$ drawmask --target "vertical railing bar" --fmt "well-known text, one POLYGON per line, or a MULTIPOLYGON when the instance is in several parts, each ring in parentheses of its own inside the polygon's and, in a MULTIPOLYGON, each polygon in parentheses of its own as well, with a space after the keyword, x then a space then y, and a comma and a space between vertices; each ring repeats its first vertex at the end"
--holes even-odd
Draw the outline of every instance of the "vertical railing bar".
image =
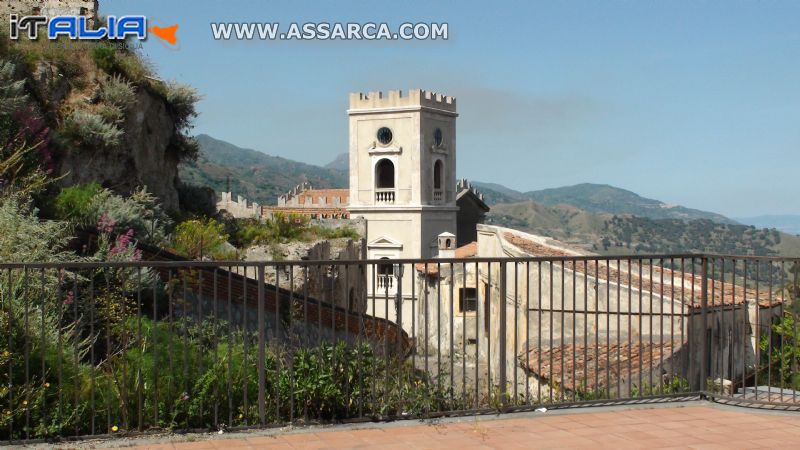
MULTIPOLYGON (((688 337, 684 330, 687 322, 686 317, 685 286, 685 280, 686 276, 685 267, 685 259, 681 256, 680 269, 681 276, 680 287, 680 309, 681 313, 680 318, 680 344, 682 348, 686 342, 686 349, 681 349, 685 354, 690 347, 688 344, 688 337)), ((691 354, 689 353, 687 364, 687 371, 691 358, 691 354)), ((689 378, 687 375, 687 381, 689 378)))
MULTIPOLYGON (((565 393, 566 387, 565 382, 564 355, 566 346, 565 343, 565 318, 566 314, 565 297, 565 271, 566 261, 562 261, 561 264, 561 311, 560 316, 561 316, 560 339, 559 346, 560 344, 560 354, 561 380, 559 396, 561 402, 565 402, 565 393)), ((573 379, 573 389, 574 387, 574 377, 573 379)), ((573 339, 574 337, 574 329, 573 331, 573 339)))
MULTIPOLYGON (((588 369, 589 365, 588 358, 588 349, 589 345, 588 338, 589 333, 588 328, 589 313, 588 304, 588 275, 589 271, 588 266, 588 260, 583 260, 584 272, 583 276, 584 282, 584 307, 582 315, 583 315, 584 327, 584 347, 583 351, 584 355, 583 366, 584 364, 583 375, 583 388, 588 391, 588 369)), ((575 272, 577 272, 578 261, 575 261, 574 266, 575 272)), ((575 310, 576 305, 573 305, 573 310, 575 310)), ((574 303, 577 303, 577 299, 574 299, 574 303)))
POLYGON ((251 333, 249 329, 248 316, 248 312, 249 306, 247 296, 248 290, 248 286, 247 282, 248 278, 247 274, 248 270, 248 266, 242 266, 242 308, 241 315, 243 334, 242 332, 243 356, 243 372, 246 376, 243 376, 243 411, 241 414, 241 420, 246 427, 249 423, 249 381, 246 375, 250 371, 249 360, 249 352, 251 333))
MULTIPOLYGON (((183 325, 183 329, 182 333, 183 337, 183 364, 184 382, 182 398, 189 394, 189 377, 188 344, 188 318, 189 316, 187 312, 188 303, 187 298, 187 287, 190 270, 186 270, 182 277, 183 294, 181 299, 182 305, 182 316, 181 320, 183 325)), ((188 401, 183 401, 186 416, 185 421, 185 428, 188 430, 190 426, 190 418, 188 401)))
MULTIPOLYGON (((600 277, 599 266, 599 257, 595 261, 595 268, 594 272, 595 282, 595 286, 594 290, 595 296, 595 321, 594 325, 595 331, 595 351, 594 355, 595 363, 595 383, 594 385, 595 389, 599 389, 599 361, 600 357, 599 340, 600 306, 600 300, 599 281, 600 277)), ((606 310, 606 316, 608 316, 608 312, 606 310)), ((608 328, 606 328, 606 333, 608 333, 608 328)), ((607 358, 607 348, 605 353, 607 358)))
MULTIPOLYGON (((773 317, 772 312, 773 284, 773 267, 771 262, 767 260, 765 264, 768 270, 768 302, 769 307, 768 312, 769 315, 767 331, 768 335, 767 360, 767 401, 772 401, 771 389, 772 379, 772 355, 773 351, 772 330, 773 317)), ((760 304, 760 300, 757 296, 756 301, 757 308, 760 304)))
MULTIPOLYGON (((784 316, 785 293, 786 289, 786 275, 785 260, 780 260, 781 276, 780 286, 781 298, 779 309, 779 323, 783 322, 784 316)), ((781 384, 780 402, 783 403, 784 399, 785 379, 783 371, 783 363, 781 366, 781 373, 779 373, 781 384)), ((783 339, 784 333, 779 333, 779 349, 783 350, 784 343, 783 339)))
POLYGON ((487 397, 491 405, 492 395, 491 368, 491 346, 492 348, 491 339, 491 289, 492 285, 491 276, 491 269, 492 265, 490 262, 487 266, 487 288, 485 294, 484 292, 486 308, 484 319, 486 324, 488 320, 489 325, 486 329, 487 343, 487 362, 488 360, 487 369, 487 397))
POLYGON ((90 297, 89 302, 89 325, 90 329, 89 336, 93 342, 90 346, 90 402, 91 417, 90 418, 90 434, 95 435, 95 417, 96 413, 95 402, 96 377, 95 372, 96 368, 95 347, 94 339, 95 339, 94 323, 95 319, 95 306, 96 308, 94 289, 94 274, 92 273, 89 282, 90 297))
POLYGON ((476 335, 475 358, 475 394, 474 403, 476 410, 479 405, 480 386, 479 388, 479 375, 480 361, 479 357, 480 337, 480 311, 481 307, 479 283, 480 276, 479 265, 476 261, 475 266, 475 278, 476 304, 475 337, 476 335))
MULTIPOLYGON (((196 295, 197 313, 198 317, 197 322, 198 327, 202 326, 205 318, 203 313, 204 291, 203 276, 204 268, 198 268, 198 291, 196 295)), ((205 416, 204 399, 201 395, 199 399, 199 420, 198 424, 201 426, 205 425, 204 414, 205 416)), ((197 375, 200 376, 204 373, 204 363, 203 358, 201 355, 198 359, 197 375)), ((191 392, 190 395, 194 396, 195 392, 191 392)))
MULTIPOLYGON (((748 309, 747 300, 747 284, 748 286, 747 264, 748 260, 745 258, 742 259, 743 267, 743 274, 742 279, 743 283, 742 290, 742 296, 743 300, 742 305, 742 330, 743 334, 747 334, 748 309)), ((746 388, 747 368, 746 370, 747 344, 748 339, 744 338, 742 340, 742 387, 743 397, 746 398, 748 394, 746 388)))
MULTIPOLYGON (((617 398, 622 398, 622 370, 621 353, 622 317, 621 305, 622 275, 622 265, 621 261, 619 258, 616 259, 617 275, 616 318, 617 322, 616 357, 617 369, 616 367, 617 388, 616 392, 617 398)), ((611 278, 609 266, 609 281, 611 278)))
POLYGON ((542 403, 541 388, 541 380, 542 374, 541 365, 542 359, 541 354, 542 348, 541 344, 542 304, 541 306, 542 300, 541 264, 541 260, 537 261, 538 266, 537 271, 537 347, 537 374, 540 378, 537 382, 537 402, 542 403))
MULTIPOLYGON (((514 261, 514 339, 514 349, 512 355, 512 361, 515 361, 518 354, 518 301, 519 297, 518 288, 519 281, 518 280, 518 263, 514 261)), ((513 404, 516 404, 518 395, 518 389, 517 382, 518 384, 517 370, 513 369, 513 380, 514 384, 513 391, 513 404)))
MULTIPOLYGON (((274 291, 275 311, 275 325, 273 329, 274 346, 279 345, 280 328, 281 324, 280 319, 280 305, 281 301, 280 292, 280 267, 275 264, 275 287, 274 291)), ((281 419, 281 414, 280 409, 281 405, 279 380, 282 367, 280 359, 280 351, 276 348, 273 355, 275 362, 275 381, 274 385, 275 407, 275 421, 280 423, 281 419)), ((333 316, 332 321, 335 321, 335 311, 332 304, 331 312, 333 316)), ((335 347, 335 326, 333 326, 333 343, 335 347)), ((335 358, 333 364, 334 368, 336 364, 335 358)), ((264 407, 266 411, 266 405, 264 402, 264 407)), ((291 313, 291 306, 288 312, 291 313)), ((334 351, 331 355, 335 355, 334 351)))
MULTIPOLYGON (((9 438, 13 440, 14 434, 14 417, 13 413, 16 409, 14 397, 13 358, 12 356, 15 349, 13 343, 13 333, 8 332, 8 396, 9 402, 8 407, 8 411, 12 413, 8 421, 8 428, 9 438)), ((10 330, 14 325, 13 308, 10 294, 13 289, 13 284, 12 269, 8 268, 7 273, 9 295, 2 298, 8 319, 8 326, 10 330)), ((60 402, 61 383, 59 378, 59 404, 60 402)), ((60 301, 60 295, 56 298, 60 301)), ((59 423, 61 418, 59 414, 59 423)), ((41 309, 44 311, 44 307, 41 309)))
MULTIPOLYGON (((158 275, 156 274, 153 278, 152 285, 153 295, 151 335, 153 359, 153 427, 159 427, 159 407, 158 384, 159 378, 158 374, 159 364, 157 358, 159 351, 159 343, 157 337, 158 326, 157 322, 158 318, 157 301, 157 291, 156 286, 158 275)), ((93 278, 92 281, 92 303, 94 306, 94 295, 93 278)), ((94 434, 94 423, 92 423, 93 429, 92 434, 94 434)), ((92 359, 94 363, 94 357, 92 359)))
MULTIPOLYGON (((437 356, 436 379, 437 392, 441 392, 441 377, 442 373, 441 352, 441 340, 442 336, 441 321, 442 306, 441 289, 441 264, 437 262, 436 265, 437 280, 436 284, 437 294, 436 317, 436 322, 437 356)), ((441 402, 437 395, 437 411, 441 410, 441 402)))
MULTIPOLYGON (((688 313, 687 320, 687 339, 689 351, 689 360, 688 364, 689 368, 689 373, 694 379, 694 370, 696 370, 695 353, 697 352, 695 340, 696 336, 694 332, 695 327, 694 325, 696 313, 696 306, 695 302, 696 294, 696 267, 695 258, 690 258, 691 270, 690 304, 686 308, 688 313)), ((695 390, 702 390, 698 382, 698 388, 695 390)))
POLYGON ((449 356, 450 364, 450 403, 453 404, 455 387, 454 389, 454 286, 455 282, 454 277, 454 267, 453 262, 449 262, 450 274, 450 294, 449 292, 450 304, 449 318, 450 326, 450 352, 449 356))
MULTIPOLYGON (((417 338, 417 333, 416 324, 418 319, 417 315, 416 304, 421 300, 421 296, 418 300, 416 291, 417 279, 416 271, 418 266, 415 264, 411 264, 410 268, 413 274, 411 285, 411 314, 412 318, 411 323, 411 342, 416 342, 417 338)), ((416 363, 417 345, 415 344, 411 351, 411 367, 412 371, 416 371, 416 363)))
MULTIPOLYGON (((715 318, 716 314, 716 282, 715 280, 717 260, 716 258, 709 258, 710 266, 710 280, 711 286, 710 303, 710 312, 714 313, 711 318, 712 322, 709 327, 710 335, 710 339, 707 339, 708 349, 708 371, 707 376, 712 380, 711 389, 712 395, 716 389, 715 385, 717 364, 717 360, 715 358, 715 330, 715 326, 716 322, 715 318)), ((706 385, 709 384, 707 378, 706 385)))
MULTIPOLYGON (((380 337, 377 331, 377 306, 376 302, 378 294, 376 280, 377 282, 377 265, 372 264, 371 268, 372 288, 371 286, 372 308, 372 321, 373 325, 372 329, 374 338, 377 341, 380 337)), ((371 403, 375 406, 376 400, 376 389, 377 377, 372 375, 371 403)), ((427 367, 427 339, 426 342, 426 375, 428 374, 427 367)), ((427 328, 427 318, 426 320, 426 330, 427 328)), ((426 276, 427 274, 427 265, 426 267, 426 276)), ((426 284, 427 282, 427 275, 426 277, 426 284)))
MULTIPOLYGON (((24 371, 25 385, 30 386, 30 344, 29 340, 30 332, 29 315, 30 301, 28 289, 29 283, 28 266, 23 267, 23 281, 22 286, 23 290, 22 295, 24 303, 23 319, 25 332, 23 356, 25 368, 24 371)), ((25 438, 30 439, 30 391, 26 390, 25 399, 25 438)), ((9 285, 9 294, 13 288, 9 285)), ((9 439, 14 437, 10 434, 9 439)), ((11 325, 10 320, 8 325, 11 325)))
MULTIPOLYGON (((633 345, 632 326, 632 316, 633 300, 632 296, 633 286, 632 278, 633 272, 632 259, 629 257, 627 261, 628 277, 628 331, 627 337, 628 359, 627 357, 628 365, 628 398, 632 397, 632 386, 633 382, 632 371, 632 349, 633 345)), ((639 279, 640 285, 641 283, 641 279, 639 279)))
MULTIPOLYGON (((572 320, 571 324, 572 334, 572 391, 571 401, 575 401, 578 393, 578 381, 576 371, 577 364, 576 360, 578 352, 576 338, 577 328, 577 270, 578 261, 575 259, 570 261, 572 272, 572 291, 571 300, 572 320)), ((584 338, 586 338, 586 333, 584 333, 584 338)))
POLYGON ((761 328, 759 305, 758 301, 760 292, 760 264, 757 259, 755 262, 755 274, 756 278, 755 283, 755 298, 754 302, 755 322, 755 359, 754 392, 755 400, 758 400, 759 389, 758 376, 759 375, 761 360, 760 362, 761 354, 760 350, 761 328))
MULTIPOLYGON (((144 351, 142 337, 142 303, 141 292, 142 284, 141 267, 137 267, 137 347, 140 361, 144 361, 144 351)), ((144 429, 143 406, 144 402, 143 393, 142 367, 140 366, 136 368, 137 390, 137 427, 138 431, 142 431, 144 429)))
MULTIPOLYGON (((226 393, 228 408, 228 424, 233 427, 233 412, 234 408, 233 404, 232 385, 233 362, 232 359, 232 350, 234 343, 234 331, 232 307, 232 292, 233 288, 232 275, 233 267, 228 265, 227 270, 227 341, 228 341, 226 358, 227 362, 226 393)), ((243 324, 243 328, 246 334, 246 324, 243 324)))
POLYGON ((701 350, 700 375, 700 390, 705 391, 707 387, 708 363, 708 347, 709 343, 707 338, 708 322, 707 318, 708 314, 708 257, 704 256, 701 259, 702 263, 701 272, 702 272, 701 287, 701 299, 702 335, 701 350))
POLYGON ((506 362, 507 340, 507 298, 508 294, 507 283, 507 266, 506 262, 501 262, 499 275, 501 284, 500 289, 500 293, 498 296, 499 320, 498 341, 499 339, 498 352, 499 367, 498 370, 498 382, 500 389, 501 405, 505 407, 507 404, 507 369, 506 362))
MULTIPOLYGON (((383 336, 383 345, 384 351, 383 355, 386 368, 384 376, 384 383, 389 386, 389 371, 390 356, 388 346, 389 322, 390 324, 389 315, 389 283, 385 281, 391 280, 391 276, 387 278, 384 278, 384 316, 386 327, 383 336)), ((388 393, 384 389, 383 398, 384 405, 388 403, 388 393)), ((332 311, 335 320, 335 312, 332 307, 332 311)), ((437 367, 437 372, 441 367, 440 363, 437 367)), ((334 328, 334 344, 335 342, 335 325, 334 328)), ((437 375, 437 387, 439 382, 439 378, 437 375)), ((440 332, 436 334, 440 336, 440 332)), ((334 367, 336 362, 334 361, 334 367)))
MULTIPOLYGON (((309 280, 308 275, 308 266, 303 266, 303 293, 304 327, 310 328, 308 317, 308 284, 309 280)), ((308 410, 308 402, 304 402, 303 413, 304 421, 307 423, 309 419, 308 410)), ((361 376, 360 365, 360 359, 361 361, 360 353, 358 353, 357 361, 359 376, 361 376)), ((359 416, 361 416, 360 409, 360 403, 359 406, 359 416)), ((361 400, 359 397, 359 403, 361 400)))
POLYGON ((674 328, 675 322, 675 311, 674 307, 675 295, 675 262, 672 256, 669 260, 670 282, 670 355, 669 359, 671 368, 671 375, 674 379, 677 375, 677 368, 675 362, 675 332, 674 328))
MULTIPOLYGON (((526 328, 525 341, 525 356, 524 363, 527 369, 530 364, 530 289, 530 270, 529 261, 525 261, 525 273, 526 295, 526 305, 525 324, 526 328)), ((528 381, 526 377, 525 382, 525 405, 530 405, 530 390, 528 381)))
MULTIPOLYGON (((349 265, 345 264, 342 273, 342 266, 337 266, 338 268, 337 272, 340 279, 343 272, 344 276, 344 287, 342 300, 344 304, 344 323, 345 329, 344 333, 345 339, 345 348, 350 348, 348 340, 352 339, 349 326, 349 317, 351 313, 351 309, 349 293, 349 265)), ((352 393, 348 376, 345 380, 345 390, 347 401, 345 406, 346 410, 346 415, 350 417, 350 406, 352 403, 352 393)), ((292 397, 294 390, 294 379, 292 376, 292 397)), ((293 277, 291 277, 290 285, 293 285, 293 277)), ((400 347, 400 340, 398 337, 398 350, 400 347)), ((333 300, 335 304, 335 291, 333 294, 333 300)), ((293 294, 294 290, 293 287, 290 289, 293 294)), ((356 356, 356 362, 358 362, 358 356, 356 356)), ((352 348, 357 349, 357 345, 352 348)))
MULTIPOLYGON (((218 290, 218 267, 213 267, 213 340, 212 344, 214 349, 213 354, 213 361, 212 366, 215 370, 218 368, 219 360, 219 356, 218 352, 219 348, 219 331, 220 325, 219 321, 218 290)), ((219 390, 218 381, 215 377, 213 384, 214 408, 213 417, 213 424, 215 428, 219 428, 219 390)))
MULTIPOLYGON (((643 298, 644 295, 643 290, 644 289, 643 268, 644 260, 639 258, 638 262, 639 296, 638 323, 639 323, 638 332, 639 337, 638 354, 639 355, 638 376, 639 396, 641 397, 644 395, 643 376, 642 372, 644 368, 643 359, 643 298)), ((651 284, 651 293, 652 291, 652 282, 651 284)))
MULTIPOLYGON (((792 291, 794 298, 790 299, 794 305, 794 302, 800 301, 800 284, 798 283, 800 276, 800 261, 794 261, 794 281, 792 291)), ((793 336, 798 336, 798 313, 796 309, 794 309, 789 313, 793 315, 792 320, 794 325, 793 336)), ((797 362, 798 358, 798 352, 794 352, 792 364, 792 372, 797 373, 798 366, 797 362)), ((797 389, 792 389, 792 400, 796 403, 796 399, 797 389)), ((798 343, 794 341, 793 345, 798 345, 798 343)))
POLYGON ((732 257, 730 273, 731 277, 730 283, 731 289, 731 319, 731 327, 732 331, 729 354, 729 363, 728 367, 731 383, 731 396, 735 394, 737 381, 735 372, 736 368, 735 363, 738 352, 737 345, 737 340, 740 339, 740 330, 738 329, 738 325, 736 311, 737 307, 736 302, 736 259, 732 257))
MULTIPOLYGON (((465 260, 462 264, 462 281, 461 285, 463 289, 461 291, 460 300, 462 320, 462 376, 462 404, 466 404, 467 393, 466 392, 466 358, 467 354, 466 339, 467 330, 466 319, 466 299, 467 279, 466 275, 467 271, 467 263, 465 260)), ((412 285, 412 293, 413 291, 413 283, 412 285)), ((477 289, 476 291, 476 299, 477 297, 477 289)), ((413 302, 412 304, 412 312, 413 310, 413 302)), ((413 328, 413 322, 412 324, 412 330, 413 328)))
MULTIPOLYGON (((610 378, 612 367, 610 359, 611 357, 611 293, 610 289, 611 277, 611 258, 605 260, 606 272, 606 352, 606 389, 606 398, 611 398, 611 382, 610 378)), ((599 283, 599 269, 597 269, 597 277, 599 283)), ((619 327, 617 327, 617 334, 619 334, 619 327)))
MULTIPOLYGON (((554 357, 553 352, 554 350, 553 345, 554 331, 553 333, 554 318, 553 316, 554 312, 553 297, 554 289, 553 282, 554 278, 553 273, 553 260, 548 261, 549 271, 549 329, 549 373, 547 378, 550 384, 548 391, 549 391, 549 401, 551 404, 554 400, 553 389, 555 383, 553 379, 553 361, 554 357)), ((563 295, 562 297, 562 310, 563 308, 563 295)), ((563 316, 563 311, 561 315, 563 316)))
MULTIPOLYGON (((294 355, 289 353, 288 357, 290 389, 289 416, 289 424, 294 423, 295 382, 294 375, 294 355)), ((294 265, 290 264, 289 267, 289 302, 287 314, 287 332, 291 333, 292 327, 292 317, 294 309, 295 292, 294 289, 294 265)), ((347 325, 347 320, 349 312, 347 304, 345 307, 345 337, 349 332, 347 325)), ((335 304, 335 292, 332 292, 333 301, 335 304)), ((349 383, 346 387, 346 391, 349 395, 349 383)), ((345 295, 347 295, 347 288, 345 288, 345 295)), ((345 274, 345 282, 347 282, 347 277, 345 274)), ((349 410, 349 402, 348 404, 348 412, 349 410)))
MULTIPOLYGON (((266 423, 266 397, 265 390, 266 386, 265 361, 266 356, 265 315, 265 266, 261 264, 257 266, 257 277, 258 281, 257 292, 257 316, 258 338, 258 360, 257 364, 258 386, 258 402, 259 424, 263 427, 266 423)), ((276 305, 280 300, 276 298, 276 305)), ((276 267, 276 276, 277 274, 277 265, 276 267)), ((277 331, 277 322, 275 329, 277 331)))

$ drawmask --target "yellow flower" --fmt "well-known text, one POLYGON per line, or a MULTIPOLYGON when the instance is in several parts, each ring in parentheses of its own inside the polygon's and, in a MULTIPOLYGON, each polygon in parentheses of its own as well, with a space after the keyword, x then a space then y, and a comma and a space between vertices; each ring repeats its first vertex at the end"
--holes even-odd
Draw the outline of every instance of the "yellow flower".
POLYGON ((28 402, 27 400, 23 400, 22 403, 23 406, 27 406, 28 402))
POLYGON ((112 432, 117 432, 119 430, 118 426, 115 425, 111 427, 112 432))
POLYGON ((51 383, 48 382, 44 383, 44 387, 47 388, 51 387, 50 386, 50 384, 51 383))
POLYGON ((242 419, 243 418, 243 414, 239 414, 239 419, 242 419))
POLYGON ((6 357, 8 357, 10 353, 7 350, 3 352, 3 356, 6 357))

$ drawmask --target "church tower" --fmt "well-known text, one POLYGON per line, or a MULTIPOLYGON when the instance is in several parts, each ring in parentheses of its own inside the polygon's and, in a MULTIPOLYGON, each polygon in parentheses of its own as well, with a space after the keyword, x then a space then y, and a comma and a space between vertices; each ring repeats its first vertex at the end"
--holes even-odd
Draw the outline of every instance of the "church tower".
MULTIPOLYGON (((438 235, 445 232, 456 233, 456 121, 457 115, 455 98, 421 90, 412 90, 407 93, 401 91, 360 93, 351 93, 349 101, 349 155, 350 189, 349 210, 352 217, 363 216, 367 222, 368 259, 431 258, 438 254, 438 235)), ((404 298, 410 294, 410 288, 414 275, 407 273, 400 277, 392 271, 397 269, 388 263, 378 269, 378 294, 395 293, 401 287, 404 298), (403 286, 396 286, 401 278, 403 286)))

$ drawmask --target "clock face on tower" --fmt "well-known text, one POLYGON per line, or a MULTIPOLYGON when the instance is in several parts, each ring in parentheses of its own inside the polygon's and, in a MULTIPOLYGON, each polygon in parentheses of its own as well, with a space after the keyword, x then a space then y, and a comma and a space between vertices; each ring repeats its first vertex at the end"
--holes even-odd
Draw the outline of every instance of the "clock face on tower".
POLYGON ((377 133, 377 138, 379 142, 383 145, 387 145, 392 142, 393 137, 392 132, 389 128, 385 127, 381 127, 377 133))
POLYGON ((437 147, 441 147, 443 140, 443 136, 442 132, 440 128, 436 128, 434 132, 434 146, 437 147))

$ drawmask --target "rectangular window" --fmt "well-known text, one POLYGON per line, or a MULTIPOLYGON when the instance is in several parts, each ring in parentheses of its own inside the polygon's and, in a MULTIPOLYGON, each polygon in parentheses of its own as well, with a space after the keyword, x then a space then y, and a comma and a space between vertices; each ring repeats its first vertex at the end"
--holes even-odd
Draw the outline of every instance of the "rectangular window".
POLYGON ((459 288, 459 295, 458 304, 460 312, 473 312, 477 311, 478 300, 477 297, 477 290, 474 288, 459 288))

